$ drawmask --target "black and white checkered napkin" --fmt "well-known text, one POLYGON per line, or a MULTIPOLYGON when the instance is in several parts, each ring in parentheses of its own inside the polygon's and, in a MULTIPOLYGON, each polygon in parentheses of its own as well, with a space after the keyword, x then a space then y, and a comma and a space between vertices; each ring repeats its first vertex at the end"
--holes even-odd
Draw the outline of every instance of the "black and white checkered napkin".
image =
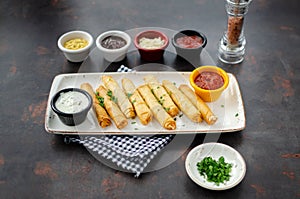
MULTIPOLYGON (((151 137, 134 135, 135 136, 127 135, 102 135, 98 136, 80 136, 80 138, 76 138, 66 137, 64 142, 68 143, 73 142, 82 144, 89 149, 104 158, 111 161, 111 162, 129 172, 135 173, 135 177, 138 177, 144 170, 150 162, 174 137, 174 135, 156 135, 151 137)), ((122 65, 118 70, 118 72, 131 72, 132 70, 122 65)))
POLYGON ((173 139, 173 135, 165 135, 149 137, 141 136, 132 136, 105 135, 101 136, 86 136, 78 138, 71 138, 66 137, 64 142, 76 142, 82 144, 91 151, 95 152, 105 159, 109 160, 116 165, 129 172, 135 173, 135 177, 139 177, 139 176, 144 170, 150 162, 161 150, 165 146, 173 139))

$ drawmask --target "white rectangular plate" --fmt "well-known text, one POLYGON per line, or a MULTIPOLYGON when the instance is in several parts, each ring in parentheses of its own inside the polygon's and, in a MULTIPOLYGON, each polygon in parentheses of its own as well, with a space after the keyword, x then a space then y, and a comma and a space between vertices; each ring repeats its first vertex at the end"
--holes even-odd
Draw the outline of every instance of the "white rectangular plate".
POLYGON ((200 133, 211 133, 230 132, 244 130, 246 122, 243 102, 238 83, 234 75, 228 73, 229 77, 229 85, 218 100, 214 102, 207 103, 208 105, 218 118, 217 122, 215 124, 211 125, 206 124, 204 120, 202 123, 195 123, 191 121, 183 114, 176 116, 176 130, 167 130, 161 127, 158 122, 154 119, 147 125, 142 125, 137 117, 134 119, 129 119, 127 126, 121 130, 117 129, 113 123, 109 127, 103 128, 100 127, 97 121, 95 113, 92 108, 88 113, 87 118, 82 124, 75 126, 67 126, 63 124, 52 110, 50 104, 51 99, 56 92, 64 88, 74 87, 79 88, 82 83, 89 82, 95 90, 101 83, 101 75, 111 75, 119 84, 121 87, 121 79, 125 77, 132 80, 136 87, 143 84, 143 77, 150 74, 155 75, 160 82, 165 79, 175 83, 177 87, 181 84, 185 84, 189 85, 189 78, 190 72, 137 72, 119 73, 115 72, 109 73, 88 73, 62 74, 55 77, 52 84, 47 105, 45 120, 45 128, 47 132, 57 134, 87 134, 91 135, 104 134, 155 134, 162 133, 169 134, 200 133))

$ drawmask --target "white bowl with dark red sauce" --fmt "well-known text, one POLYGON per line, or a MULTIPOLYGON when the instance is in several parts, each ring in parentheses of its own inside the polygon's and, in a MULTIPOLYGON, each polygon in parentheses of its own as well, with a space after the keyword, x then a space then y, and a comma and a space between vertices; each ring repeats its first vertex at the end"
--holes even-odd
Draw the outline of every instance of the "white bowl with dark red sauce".
POLYGON ((98 36, 96 40, 96 45, 98 49, 102 52, 104 59, 105 59, 110 62, 118 62, 123 60, 126 56, 129 47, 131 43, 131 39, 129 35, 126 33, 122 31, 116 30, 112 30, 103 33, 98 36))
POLYGON ((172 38, 172 44, 175 48, 177 55, 185 59, 189 60, 197 58, 199 58, 202 51, 205 47, 207 44, 207 40, 206 36, 202 33, 198 31, 194 30, 182 30, 175 34, 172 38))

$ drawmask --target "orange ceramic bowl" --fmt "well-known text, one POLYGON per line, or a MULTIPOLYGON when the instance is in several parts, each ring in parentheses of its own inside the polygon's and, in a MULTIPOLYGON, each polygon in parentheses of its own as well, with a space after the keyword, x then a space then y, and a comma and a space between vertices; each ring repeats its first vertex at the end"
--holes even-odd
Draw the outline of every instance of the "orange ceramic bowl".
POLYGON ((200 96, 203 100, 207 102, 211 102, 216 101, 220 97, 222 93, 228 86, 229 82, 229 78, 227 73, 222 69, 216 66, 201 66, 192 71, 190 75, 190 83, 191 85, 194 89, 196 94, 200 96), (212 90, 204 89, 195 84, 195 80, 199 74, 203 73, 204 72, 214 72, 221 76, 223 78, 224 82, 222 86, 216 89, 212 90))

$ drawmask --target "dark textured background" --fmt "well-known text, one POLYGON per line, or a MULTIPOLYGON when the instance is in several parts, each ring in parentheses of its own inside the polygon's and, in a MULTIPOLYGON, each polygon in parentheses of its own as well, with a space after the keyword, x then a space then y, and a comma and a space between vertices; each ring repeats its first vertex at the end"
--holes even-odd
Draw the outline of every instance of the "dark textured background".
MULTIPOLYGON (((226 16, 223 0, 192 0, 188 1, 176 0, 161 1, 107 0, 54 0, 48 1, 18 0, 1 0, 0 5, 0 106, 1 113, 0 128, 0 198, 182 198, 300 198, 300 151, 299 98, 300 80, 299 75, 300 51, 299 0, 281 1, 254 0, 250 6, 245 22, 245 35, 247 39, 247 50, 244 63, 237 65, 224 65, 220 63, 221 67, 235 75, 239 81, 245 106, 247 123, 246 129, 240 132, 222 134, 219 141, 235 148, 244 156, 248 169, 244 180, 235 188, 220 192, 206 190, 193 183, 185 172, 184 163, 187 152, 175 162, 161 170, 145 174, 139 179, 135 179, 132 175, 112 170, 99 162, 88 153, 85 148, 77 145, 64 145, 61 137, 47 134, 44 128, 45 109, 52 80, 57 74, 77 72, 81 64, 69 63, 58 49, 56 43, 59 36, 66 31, 77 29, 89 31, 95 38, 102 32, 112 29, 126 30, 141 27, 161 27, 177 30, 188 28, 200 30, 206 34, 209 41, 206 49, 216 62, 217 44, 226 26, 226 16)), ((202 142, 204 135, 198 135, 190 149, 202 142)))

